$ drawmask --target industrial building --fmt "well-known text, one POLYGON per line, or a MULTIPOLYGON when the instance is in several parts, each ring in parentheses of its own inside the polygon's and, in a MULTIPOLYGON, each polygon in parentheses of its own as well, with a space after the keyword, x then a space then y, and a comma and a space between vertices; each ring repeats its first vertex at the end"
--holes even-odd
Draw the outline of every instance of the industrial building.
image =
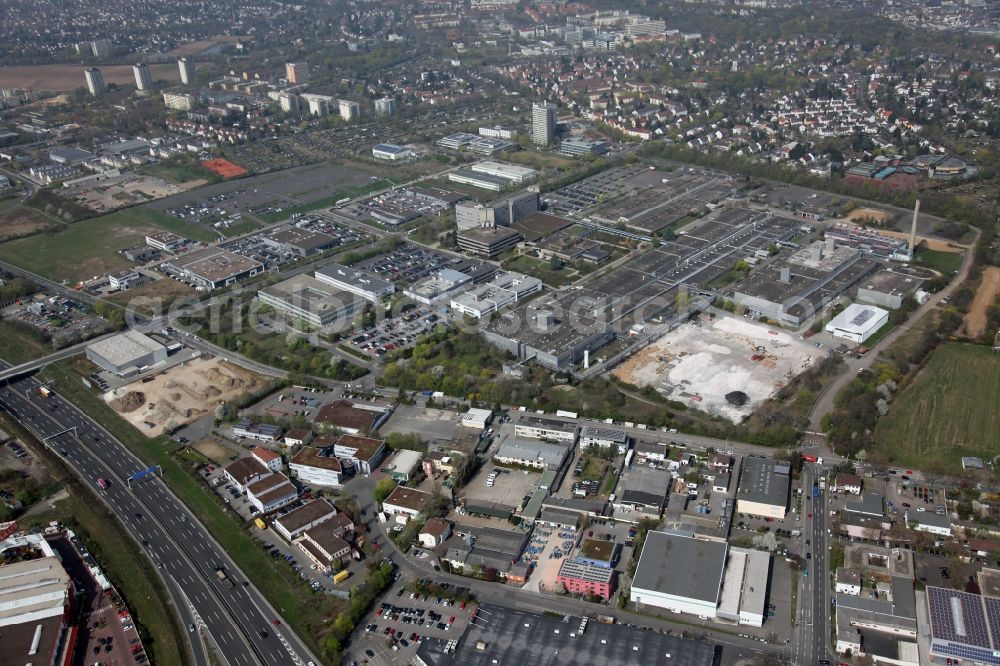
MULTIPOLYGON (((2 639, 0 662, 12 666, 26 664, 60 664, 71 662, 73 642, 69 640, 68 620, 72 619, 76 590, 73 580, 65 569, 59 556, 41 534, 15 534, 0 541, 0 556, 6 564, 0 565, 0 635, 2 639)), ((0 527, 17 527, 12 523, 0 523, 0 527)))
POLYGON ((146 236, 146 245, 153 247, 164 252, 175 252, 184 246, 184 237, 176 234, 171 231, 158 231, 146 236))
POLYGON ((126 269, 108 275, 109 283, 112 289, 116 290, 125 291, 137 286, 145 281, 144 277, 134 270, 126 269))
MULTIPOLYGON (((850 653, 870 657, 873 663, 900 666, 914 666, 927 663, 919 657, 917 612, 912 573, 908 575, 892 575, 889 584, 879 583, 879 596, 835 593, 835 651, 840 654, 850 653)), ((931 654, 934 654, 935 644, 934 637, 935 625, 947 633, 948 618, 939 615, 936 619, 933 609, 930 614, 931 654)), ((979 600, 979 596, 937 588, 927 587, 928 599, 947 599, 948 594, 966 595, 979 600), (940 595, 933 590, 941 590, 945 595, 940 595)), ((998 664, 999 660, 991 662, 979 662, 998 664)), ((967 618, 973 617, 971 611, 967 618)), ((936 663, 945 663, 943 659, 936 663)), ((967 609, 974 612, 974 607, 967 609)))
POLYGON ((907 299, 915 295, 923 283, 921 279, 893 269, 883 269, 873 274, 859 283, 857 291, 857 300, 860 302, 894 310, 900 308, 907 299))
POLYGON ((624 453, 627 448, 629 439, 626 431, 616 428, 608 428, 597 426, 586 425, 581 428, 579 436, 579 443, 581 448, 588 448, 592 446, 597 446, 601 448, 606 448, 615 447, 619 453, 624 453))
POLYGON ((290 541, 307 530, 322 524, 337 515, 337 509, 325 499, 308 500, 297 508, 290 511, 284 515, 276 518, 271 522, 274 531, 284 537, 286 541, 290 541))
POLYGON ((571 452, 571 448, 560 444, 555 444, 539 441, 531 441, 516 439, 507 439, 502 443, 493 457, 494 461, 502 464, 522 466, 542 470, 556 470, 560 469, 571 452))
POLYGON ((501 163, 493 161, 482 161, 471 164, 468 168, 473 172, 501 178, 506 180, 515 185, 524 185, 533 181, 537 178, 538 174, 534 169, 515 165, 501 163))
POLYGON ((543 285, 541 281, 536 278, 513 272, 504 272, 493 278, 490 282, 476 286, 464 293, 452 298, 450 304, 453 310, 477 319, 481 318, 506 306, 516 303, 528 295, 541 291, 543 285))
POLYGON ((499 198, 486 204, 471 202, 458 203, 455 207, 456 225, 460 231, 480 227, 508 226, 539 210, 539 198, 537 192, 525 191, 499 198))
POLYGON ((981 665, 1000 665, 1000 601, 997 597, 981 595, 938 587, 926 587, 927 608, 930 624, 930 654, 943 662, 949 658, 954 663, 981 665))
POLYGON ((494 259, 513 248, 522 240, 523 236, 519 231, 506 227, 479 227, 462 230, 457 233, 457 241, 459 248, 467 253, 494 259))
POLYGON ((269 476, 262 478, 247 485, 245 489, 249 504, 262 513, 269 513, 295 500, 299 496, 296 488, 282 473, 274 473, 269 476))
POLYGON ((333 263, 316 270, 315 275, 316 279, 343 291, 358 295, 367 300, 373 302, 378 301, 393 294, 396 287, 390 282, 380 277, 341 264, 333 263))
POLYGON ((514 431, 515 437, 521 437, 565 442, 571 445, 577 441, 578 426, 574 423, 536 416, 526 416, 519 419, 515 425, 514 431))
POLYGON ((434 497, 432 493, 426 492, 413 488, 398 485, 382 503, 383 510, 390 514, 400 514, 414 518, 418 516, 426 505, 434 497))
POLYGON ((689 532, 665 530, 648 532, 631 586, 630 598, 640 609, 645 605, 715 619, 720 596, 729 545, 724 541, 698 537, 689 532))
POLYGON ((483 604, 479 613, 491 621, 472 622, 458 642, 433 639, 422 641, 412 663, 422 666, 487 666, 519 664, 571 664, 575 666, 600 666, 623 664, 631 666, 711 666, 715 660, 715 646, 710 642, 684 638, 676 632, 670 634, 644 630, 624 624, 604 624, 585 618, 573 616, 554 617, 548 614, 528 612, 483 604))
POLYGON ((392 144, 379 143, 372 147, 372 155, 375 159, 379 159, 391 161, 395 161, 404 160, 410 158, 413 154, 411 150, 405 147, 392 144))
POLYGON ((339 244, 339 240, 330 235, 319 231, 305 229, 295 226, 288 226, 262 237, 263 243, 284 253, 290 253, 300 257, 306 257, 318 254, 339 244))
POLYGON ((399 483, 404 484, 408 482, 416 470, 419 469, 422 455, 421 452, 412 450, 403 449, 396 452, 394 458, 385 467, 390 477, 399 483))
POLYGON ((761 627, 767 615, 766 601, 771 568, 771 557, 768 552, 741 548, 730 548, 727 560, 717 617, 753 627, 761 627))
POLYGON ((340 290, 327 283, 307 275, 298 275, 258 291, 258 297, 261 302, 271 306, 284 313, 301 319, 314 326, 321 327, 335 324, 346 325, 357 315, 363 312, 366 302, 364 298, 352 293, 340 290))
POLYGON ((320 525, 304 532, 300 537, 295 540, 295 544, 299 547, 316 566, 317 570, 321 572, 328 572, 340 569, 344 558, 349 557, 351 552, 351 547, 345 540, 320 525))
POLYGON ((143 369, 151 367, 167 360, 167 350, 164 345, 137 331, 131 329, 117 335, 94 342, 86 347, 86 358, 107 371, 125 377, 135 375, 143 369))
POLYGON ((254 276, 264 271, 264 265, 259 261, 216 247, 212 247, 193 251, 167 261, 165 267, 181 276, 186 280, 197 286, 210 290, 231 285, 243 279, 254 276))
POLYGON ((355 403, 349 400, 341 399, 323 406, 319 409, 314 418, 314 422, 353 435, 377 430, 388 418, 391 413, 391 409, 383 404, 362 402, 355 403))
POLYGON ((465 427, 472 428, 479 431, 484 431, 494 416, 492 409, 471 408, 463 417, 460 424, 465 427))
MULTIPOLYGON (((795 326, 801 325, 827 304, 839 297, 878 268, 878 263, 850 246, 838 246, 831 240, 818 241, 770 264, 755 269, 749 276, 732 287, 734 301, 748 310, 750 316, 762 316, 795 326)), ((745 257, 750 264, 758 261, 759 255, 745 257)))
POLYGON ((860 344, 863 343, 888 323, 889 312, 881 308, 854 303, 850 305, 834 318, 825 326, 825 330, 834 336, 846 339, 860 344))
POLYGON ((786 512, 789 498, 790 478, 790 468, 786 465, 767 458, 748 456, 743 459, 738 489, 736 494, 738 514, 783 520, 786 512))

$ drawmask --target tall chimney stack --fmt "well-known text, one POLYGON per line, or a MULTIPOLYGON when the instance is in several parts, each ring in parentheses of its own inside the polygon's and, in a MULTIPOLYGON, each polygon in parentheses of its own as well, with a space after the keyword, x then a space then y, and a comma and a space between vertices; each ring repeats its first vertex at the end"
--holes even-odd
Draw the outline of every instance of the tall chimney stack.
POLYGON ((909 243, 909 249, 911 254, 915 252, 917 225, 918 216, 920 207, 920 200, 916 199, 911 228, 909 243))

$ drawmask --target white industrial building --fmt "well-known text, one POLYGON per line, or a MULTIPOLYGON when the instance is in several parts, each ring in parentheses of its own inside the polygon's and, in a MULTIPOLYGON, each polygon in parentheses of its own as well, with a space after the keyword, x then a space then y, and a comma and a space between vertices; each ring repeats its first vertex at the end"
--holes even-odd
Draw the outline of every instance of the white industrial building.
POLYGON ((520 419, 515 425, 514 433, 516 437, 561 441, 572 443, 576 442, 578 429, 575 423, 534 416, 527 416, 520 419))
POLYGON ((825 330, 835 336, 859 343, 863 343, 885 325, 888 321, 889 314, 888 310, 873 306, 859 304, 855 303, 850 305, 846 308, 826 325, 825 330))
POLYGON ((558 470, 562 466, 570 452, 572 448, 559 444, 555 444, 539 441, 530 441, 514 439, 507 439, 501 445, 494 456, 495 461, 502 464, 522 466, 542 470, 558 470))
POLYGON ((468 169, 474 172, 505 179, 514 184, 521 185, 531 182, 537 178, 537 172, 531 168, 499 163, 494 161, 481 161, 471 165, 468 169))
POLYGON ((784 519, 787 508, 790 483, 790 470, 788 466, 765 458, 748 456, 744 458, 737 493, 737 513, 780 520, 784 519))
POLYGON ((289 463, 289 469, 303 484, 337 488, 342 485, 343 466, 332 447, 322 448, 303 446, 292 458, 289 463))
POLYGON ((769 552, 739 548, 730 548, 727 559, 717 616, 740 624, 757 627, 762 627, 766 615, 766 595, 770 574, 771 558, 769 552))
POLYGON ((489 409, 472 408, 462 417, 461 426, 472 428, 481 431, 486 428, 493 416, 493 412, 489 409))
POLYGON ((130 376, 136 374, 141 370, 166 361, 167 357, 167 348, 153 339, 135 330, 129 330, 120 334, 92 343, 86 347, 86 357, 102 368, 121 376, 130 376))
POLYGON ((411 150, 405 147, 392 144, 377 144, 372 149, 372 154, 374 158, 392 161, 404 160, 410 158, 413 154, 411 150))
POLYGON ((606 428, 588 425, 583 427, 580 432, 579 443, 581 448, 588 448, 592 446, 597 446, 601 448, 615 447, 619 453, 624 453, 627 448, 628 442, 628 438, 627 434, 624 430, 612 428, 606 428))
POLYGON ((420 466, 420 462, 422 457, 422 452, 407 449, 403 449, 396 452, 392 460, 387 463, 385 467, 390 477, 400 483, 405 483, 409 481, 413 474, 420 466))

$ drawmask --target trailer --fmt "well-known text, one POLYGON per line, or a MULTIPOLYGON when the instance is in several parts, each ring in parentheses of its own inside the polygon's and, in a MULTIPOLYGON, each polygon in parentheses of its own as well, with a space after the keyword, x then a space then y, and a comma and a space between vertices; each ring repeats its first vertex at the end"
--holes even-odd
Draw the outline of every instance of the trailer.
POLYGON ((338 584, 350 577, 350 572, 347 570, 342 570, 333 576, 333 581, 338 584))
POLYGON ((50 389, 45 386, 38 386, 38 393, 43 397, 47 398, 51 397, 52 393, 50 389))

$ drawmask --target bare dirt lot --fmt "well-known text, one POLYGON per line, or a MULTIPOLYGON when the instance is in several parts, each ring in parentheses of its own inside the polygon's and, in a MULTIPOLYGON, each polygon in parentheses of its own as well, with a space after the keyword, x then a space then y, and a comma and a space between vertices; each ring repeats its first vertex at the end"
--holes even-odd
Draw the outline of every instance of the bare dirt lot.
POLYGON ((879 222, 884 222, 890 220, 893 216, 891 212, 870 208, 857 208, 848 213, 847 217, 851 222, 863 219, 870 219, 879 222))
POLYGON ((80 190, 74 197, 77 202, 97 212, 108 212, 126 205, 138 204, 174 195, 204 185, 207 181, 203 179, 193 180, 175 184, 169 183, 161 178, 149 176, 133 176, 116 183, 98 186, 91 189, 80 190))
MULTIPOLYGON (((957 253, 961 251, 961 248, 956 246, 949 241, 923 236, 918 234, 917 239, 918 243, 922 241, 927 249, 938 251, 957 253)), ((899 238, 909 238, 909 234, 904 232, 885 230, 879 230, 880 234, 888 237, 899 238)))
POLYGON ((246 392, 256 390, 263 380, 260 376, 218 358, 196 360, 169 369, 152 377, 151 381, 137 381, 105 394, 105 400, 121 415, 147 436, 156 436, 179 425, 189 423, 213 411, 220 403, 232 401, 246 392))
POLYGON ((977 291, 965 320, 967 334, 972 338, 977 338, 985 332, 987 324, 987 309, 995 303, 1000 292, 1000 267, 991 266, 983 268, 982 281, 977 291))
POLYGON ((204 439, 192 445, 195 450, 215 462, 221 464, 227 461, 233 453, 225 447, 212 439, 204 439))
POLYGON ((811 366, 820 352, 797 336, 737 317, 724 317, 700 324, 686 323, 650 345, 615 369, 614 375, 627 382, 640 386, 653 386, 663 394, 697 409, 738 422, 796 375, 811 366), (743 393, 743 404, 739 404, 739 396, 726 397, 733 393, 743 393))
POLYGON ((34 210, 22 208, 17 208, 0 213, 0 242, 34 234, 60 226, 34 210))
MULTIPOLYGON (((21 88, 31 88, 36 90, 62 92, 74 90, 85 87, 84 66, 73 67, 62 65, 35 65, 35 66, 0 67, 0 82, 4 87, 21 88)), ((104 82, 134 86, 134 76, 130 65, 99 65, 104 82)), ((154 64, 150 66, 151 75, 154 80, 179 81, 179 70, 175 63, 168 64, 154 64)))

